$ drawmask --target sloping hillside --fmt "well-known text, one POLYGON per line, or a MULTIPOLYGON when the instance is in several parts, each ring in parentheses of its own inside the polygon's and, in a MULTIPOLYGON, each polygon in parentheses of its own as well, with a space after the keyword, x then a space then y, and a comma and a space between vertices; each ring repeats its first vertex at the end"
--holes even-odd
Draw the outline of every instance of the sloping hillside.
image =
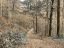
MULTIPOLYGON (((13 22, 6 19, 2 16, 0 16, 0 23, 1 27, 0 25, 0 31, 8 32, 8 29, 12 29, 13 31, 18 29, 15 28, 15 24, 13 22)), ((28 31, 27 30, 21 26, 19 25, 17 25, 20 30, 24 32, 28 31)))

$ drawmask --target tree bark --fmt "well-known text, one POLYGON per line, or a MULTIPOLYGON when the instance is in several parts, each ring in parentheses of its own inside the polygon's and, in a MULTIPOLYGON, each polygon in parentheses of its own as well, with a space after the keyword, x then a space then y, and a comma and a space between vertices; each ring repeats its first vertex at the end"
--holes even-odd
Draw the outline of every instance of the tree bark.
POLYGON ((57 0, 57 35, 59 38, 60 28, 60 0, 57 0))
POLYGON ((54 0, 51 0, 52 4, 51 5, 51 9, 50 13, 51 11, 50 16, 50 25, 49 36, 51 36, 52 24, 52 20, 53 10, 53 6, 54 0))
POLYGON ((1 1, 1 17, 2 15, 2 0, 1 1))

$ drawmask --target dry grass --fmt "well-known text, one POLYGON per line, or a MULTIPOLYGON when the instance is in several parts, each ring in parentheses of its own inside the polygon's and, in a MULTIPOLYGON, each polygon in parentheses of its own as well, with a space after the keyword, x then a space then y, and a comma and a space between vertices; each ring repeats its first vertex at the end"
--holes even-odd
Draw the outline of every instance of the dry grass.
MULTIPOLYGON (((0 25, 1 23, 0 31, 3 31, 8 32, 8 30, 10 27, 11 24, 12 30, 13 31, 15 32, 16 28, 12 28, 16 26, 15 25, 13 21, 12 22, 11 20, 9 24, 9 20, 6 19, 2 16, 0 16, 0 25)), ((19 25, 17 25, 21 31, 26 32, 27 30, 23 27, 19 25)))
POLYGON ((25 48, 64 48, 64 47, 60 42, 53 40, 49 38, 44 38, 44 40, 34 39, 28 39, 26 43, 25 48))
POLYGON ((37 39, 34 38, 37 36, 35 36, 32 28, 29 32, 28 30, 27 37, 26 45, 22 48, 64 48, 64 45, 58 41, 51 38, 49 37, 41 39, 43 40, 38 39, 38 35, 37 38, 37 39))

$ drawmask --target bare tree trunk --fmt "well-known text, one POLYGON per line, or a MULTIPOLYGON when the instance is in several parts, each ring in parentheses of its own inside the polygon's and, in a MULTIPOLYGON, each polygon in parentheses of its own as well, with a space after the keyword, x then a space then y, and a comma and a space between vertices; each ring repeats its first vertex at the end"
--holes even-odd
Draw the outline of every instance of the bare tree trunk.
MULTIPOLYGON (((37 33, 37 12, 39 11, 36 11, 36 35, 37 33)), ((37 0, 36 0, 36 4, 35 5, 37 4, 37 0)))
POLYGON ((60 34, 59 36, 60 30, 60 0, 57 0, 57 35, 59 38, 60 34))
POLYGON ((46 7, 47 12, 45 22, 46 22, 45 29, 45 36, 49 36, 49 24, 48 13, 48 0, 46 0, 46 5, 47 9, 46 7))
POLYGON ((51 37, 51 33, 52 27, 51 29, 52 25, 52 18, 53 10, 53 6, 54 0, 51 0, 52 4, 51 5, 51 9, 50 13, 51 11, 50 16, 50 27, 49 34, 51 37))
POLYGON ((16 0, 13 0, 13 9, 11 10, 15 11, 14 10, 15 6, 14 8, 16 0))
POLYGON ((36 12, 36 35, 37 33, 37 10, 36 12))
POLYGON ((1 1, 1 17, 2 15, 2 0, 1 1))
POLYGON ((9 22, 8 23, 10 28, 8 29, 11 29, 11 17, 10 6, 9 0, 8 1, 8 20, 9 22))
POLYGON ((63 1, 63 17, 62 22, 63 20, 62 25, 62 30, 63 34, 62 32, 64 38, 64 0, 63 1))

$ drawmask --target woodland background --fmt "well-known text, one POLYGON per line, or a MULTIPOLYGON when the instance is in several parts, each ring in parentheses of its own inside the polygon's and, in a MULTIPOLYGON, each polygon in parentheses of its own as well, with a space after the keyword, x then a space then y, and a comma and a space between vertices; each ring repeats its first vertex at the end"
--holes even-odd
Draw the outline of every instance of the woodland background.
POLYGON ((63 15, 64 11, 64 2, 63 4, 64 0, 27 0, 23 2, 22 2, 19 0, 0 0, 0 19, 1 17, 0 22, 0 31, 2 31, 6 32, 7 30, 5 29, 9 28, 7 29, 11 28, 9 29, 14 30, 15 28, 15 27, 24 32, 27 32, 25 31, 32 29, 30 28, 34 28, 35 33, 40 34, 44 36, 50 36, 55 37, 59 36, 60 37, 64 37, 64 13, 63 15), (2 30, 3 27, 4 30, 2 30), (4 28, 3 26, 4 24, 4 28))
POLYGON ((17 0, 0 0, 0 48, 64 48, 64 0, 23 0, 25 1, 17 0))

